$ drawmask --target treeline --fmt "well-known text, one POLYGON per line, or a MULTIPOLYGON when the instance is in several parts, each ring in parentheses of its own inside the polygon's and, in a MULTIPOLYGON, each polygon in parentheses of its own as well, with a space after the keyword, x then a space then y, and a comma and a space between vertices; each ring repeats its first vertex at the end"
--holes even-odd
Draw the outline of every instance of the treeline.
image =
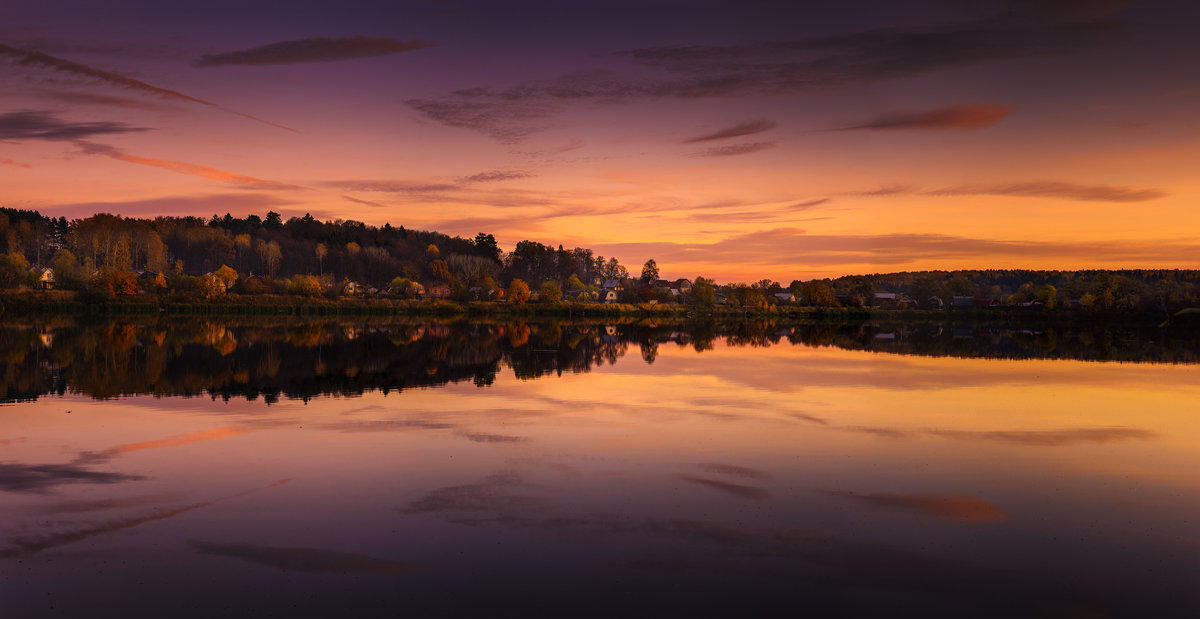
POLYGON ((1170 312, 1200 305, 1200 270, 974 270, 903 272, 793 281, 788 285, 766 278, 750 284, 721 284, 705 278, 662 280, 655 260, 649 259, 633 274, 615 258, 597 255, 590 249, 524 240, 505 253, 492 235, 481 232, 471 239, 386 225, 374 226, 351 220, 320 221, 308 215, 285 220, 276 212, 239 218, 234 216, 129 218, 103 213, 75 220, 47 217, 35 211, 0 208, 0 288, 52 287, 118 296, 145 292, 209 298, 230 293, 342 297, 365 294, 404 298, 429 297, 467 301, 504 299, 518 304, 530 300, 636 303, 655 302, 757 309, 786 303, 818 307, 886 307, 930 309, 1024 305, 1047 310, 1170 312))

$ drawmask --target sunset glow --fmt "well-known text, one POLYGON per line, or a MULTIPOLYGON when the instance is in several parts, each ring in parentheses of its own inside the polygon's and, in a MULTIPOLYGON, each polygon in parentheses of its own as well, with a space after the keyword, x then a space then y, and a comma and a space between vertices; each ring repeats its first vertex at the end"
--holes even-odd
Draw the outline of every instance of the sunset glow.
POLYGON ((184 7, 134 0, 85 6, 53 0, 0 7, 0 205, 71 218, 106 212, 127 216, 283 213, 432 230, 468 237, 492 232, 506 251, 521 240, 586 247, 633 265, 654 257, 667 277, 712 276, 724 281, 779 280, 935 268, 1194 268, 1200 265, 1200 186, 1194 173, 1200 153, 1197 5, 1187 2, 1029 0, 813 3, 464 1, 353 4, 332 12, 326 3, 296 2, 279 9, 218 0, 184 7))

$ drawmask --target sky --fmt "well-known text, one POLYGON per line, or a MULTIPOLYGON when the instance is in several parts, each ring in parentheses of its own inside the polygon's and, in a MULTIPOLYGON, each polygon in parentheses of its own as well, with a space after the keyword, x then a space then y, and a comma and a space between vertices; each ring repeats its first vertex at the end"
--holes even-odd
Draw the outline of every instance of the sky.
POLYGON ((617 257, 633 271, 654 257, 664 277, 712 276, 721 281, 782 280, 908 270, 978 268, 1200 268, 1200 70, 1197 2, 1142 0, 945 0, 812 2, 639 0, 293 2, 18 0, 0 5, 0 205, 76 219, 102 211, 126 216, 279 214, 433 230, 466 237, 492 232, 507 251, 523 238, 617 257))

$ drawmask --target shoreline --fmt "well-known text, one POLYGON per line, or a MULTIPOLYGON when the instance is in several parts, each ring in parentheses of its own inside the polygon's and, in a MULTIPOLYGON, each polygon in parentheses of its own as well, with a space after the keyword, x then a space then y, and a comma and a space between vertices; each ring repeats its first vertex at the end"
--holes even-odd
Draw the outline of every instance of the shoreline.
POLYGON ((425 318, 478 319, 498 318, 571 319, 670 319, 682 321, 733 321, 767 319, 822 322, 831 321, 963 322, 970 323, 1001 321, 1006 323, 1087 322, 1132 322, 1165 326, 1175 322, 1200 323, 1200 311, 1182 310, 1172 315, 1123 310, 1039 309, 1011 307, 935 310, 830 307, 786 305, 751 308, 644 303, 636 304, 609 304, 569 302, 512 304, 505 302, 458 302, 446 300, 406 300, 379 298, 348 298, 334 299, 272 295, 231 295, 204 301, 168 295, 139 294, 126 297, 108 297, 84 292, 23 290, 0 293, 0 316, 7 318, 66 317, 129 317, 159 315, 186 316, 240 316, 245 315, 310 317, 402 316, 425 318))

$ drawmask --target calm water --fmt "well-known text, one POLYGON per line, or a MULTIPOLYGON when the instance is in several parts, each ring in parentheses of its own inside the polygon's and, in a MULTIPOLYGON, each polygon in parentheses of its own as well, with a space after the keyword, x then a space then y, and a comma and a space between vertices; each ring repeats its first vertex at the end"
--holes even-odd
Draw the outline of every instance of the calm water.
POLYGON ((1200 617, 1200 346, 1192 334, 1158 330, 859 325, 838 326, 567 324, 270 323, 165 320, 154 324, 9 324, 0 331, 0 497, 0 617, 153 616, 921 616, 1200 617))

